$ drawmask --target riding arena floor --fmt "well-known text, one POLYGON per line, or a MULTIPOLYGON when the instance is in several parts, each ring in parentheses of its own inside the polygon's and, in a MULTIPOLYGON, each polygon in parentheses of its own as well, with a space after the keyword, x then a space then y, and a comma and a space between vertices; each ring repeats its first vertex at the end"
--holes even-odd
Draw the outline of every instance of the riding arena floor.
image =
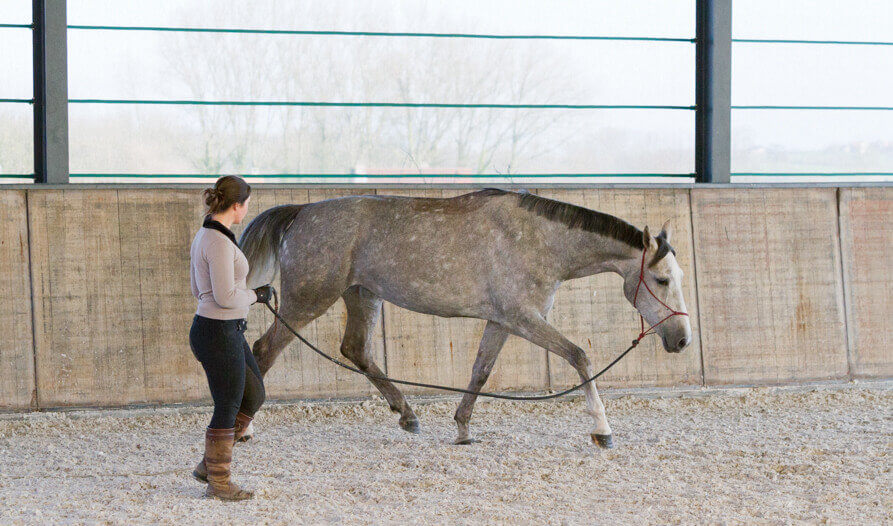
POLYGON ((0 524, 551 524, 893 524, 893 461, 893 383, 865 382, 803 387, 613 393, 605 401, 617 448, 603 451, 589 441, 590 421, 581 398, 532 403, 479 400, 472 421, 472 432, 481 442, 454 446, 456 398, 410 398, 423 425, 418 436, 402 431, 382 400, 284 403, 266 405, 256 417, 256 437, 234 450, 234 479, 257 493, 252 501, 229 503, 203 498, 204 486, 189 475, 201 452, 203 430, 210 416, 208 407, 0 414, 0 524))

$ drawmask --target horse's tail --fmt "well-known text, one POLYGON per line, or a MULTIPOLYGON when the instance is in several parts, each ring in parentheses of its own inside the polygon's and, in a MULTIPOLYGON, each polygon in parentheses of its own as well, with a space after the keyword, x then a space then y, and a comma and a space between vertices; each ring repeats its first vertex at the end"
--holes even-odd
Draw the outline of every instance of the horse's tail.
POLYGON ((240 238, 239 244, 249 263, 249 272, 246 280, 249 287, 254 288, 269 283, 274 279, 278 268, 279 252, 283 236, 304 205, 281 205, 266 210, 253 219, 244 230, 240 238))

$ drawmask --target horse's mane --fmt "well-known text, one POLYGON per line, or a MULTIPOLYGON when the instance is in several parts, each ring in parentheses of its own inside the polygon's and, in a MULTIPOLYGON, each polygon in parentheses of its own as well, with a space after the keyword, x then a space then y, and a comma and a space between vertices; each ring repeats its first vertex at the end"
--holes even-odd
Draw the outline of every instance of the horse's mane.
MULTIPOLYGON (((622 242, 634 248, 642 249, 643 231, 624 220, 614 216, 572 204, 543 197, 524 191, 517 193, 495 188, 487 188, 474 193, 478 195, 489 196, 511 194, 517 196, 519 206, 525 209, 550 220, 562 223, 571 228, 576 228, 600 234, 622 242)), ((670 253, 676 254, 675 249, 671 246, 662 232, 654 238, 658 245, 658 249, 648 266, 652 265, 670 253)))
POLYGON ((634 248, 642 248, 643 232, 629 223, 617 217, 576 205, 542 197, 531 193, 519 193, 519 206, 525 209, 550 220, 562 223, 571 228, 578 228, 583 230, 600 234, 622 242, 634 248))

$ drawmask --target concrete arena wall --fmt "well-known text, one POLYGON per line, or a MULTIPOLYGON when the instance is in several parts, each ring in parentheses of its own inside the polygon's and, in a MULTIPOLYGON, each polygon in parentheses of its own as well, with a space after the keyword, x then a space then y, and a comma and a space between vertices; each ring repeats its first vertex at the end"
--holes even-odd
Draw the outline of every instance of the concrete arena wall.
MULTIPOLYGON (((681 355, 666 354, 655 337, 648 340, 604 377, 601 387, 652 387, 803 382, 811 380, 893 376, 893 302, 890 298, 893 287, 893 186, 871 187, 725 188, 651 188, 533 189, 537 193, 617 215, 641 226, 659 227, 669 217, 675 228, 673 243, 686 276, 685 291, 694 332, 693 345, 681 355)), ((188 345, 187 335, 195 304, 189 289, 188 249, 203 212, 197 188, 75 188, 67 189, 1 189, 0 199, 0 409, 21 410, 70 406, 110 406, 191 402, 209 399, 203 374, 188 345)), ((484 321, 439 318, 417 314, 386 304, 375 342, 376 359, 395 377, 460 386, 467 384, 484 321)), ((559 290, 550 319, 563 333, 586 349, 598 367, 628 345, 638 328, 633 308, 621 297, 619 276, 603 275, 568 282, 559 290)), ((297 342, 284 351, 266 379, 270 398, 348 397, 373 393, 366 379, 327 363, 297 342)), ((570 366, 519 338, 511 337, 486 388, 495 390, 559 388, 578 382, 570 366)), ((310 202, 355 193, 449 197, 468 189, 256 188, 252 214, 278 204, 310 202)), ((337 352, 346 318, 341 301, 302 332, 326 351, 337 352)), ((273 320, 266 310, 256 306, 250 314, 248 339, 253 342, 273 320)))

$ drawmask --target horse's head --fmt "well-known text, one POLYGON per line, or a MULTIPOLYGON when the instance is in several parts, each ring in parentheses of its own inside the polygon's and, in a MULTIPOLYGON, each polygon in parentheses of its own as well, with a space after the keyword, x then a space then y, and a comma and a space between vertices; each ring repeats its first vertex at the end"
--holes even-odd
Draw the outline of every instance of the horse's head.
POLYGON ((674 311, 681 313, 687 312, 682 290, 683 273, 676 260, 675 251, 670 244, 671 231, 668 220, 657 237, 653 237, 646 226, 643 233, 644 256, 637 257, 624 274, 624 292, 627 298, 637 309, 648 325, 658 324, 654 329, 661 337, 666 352, 680 352, 692 341, 692 335, 689 317, 685 315, 673 315, 674 311))

